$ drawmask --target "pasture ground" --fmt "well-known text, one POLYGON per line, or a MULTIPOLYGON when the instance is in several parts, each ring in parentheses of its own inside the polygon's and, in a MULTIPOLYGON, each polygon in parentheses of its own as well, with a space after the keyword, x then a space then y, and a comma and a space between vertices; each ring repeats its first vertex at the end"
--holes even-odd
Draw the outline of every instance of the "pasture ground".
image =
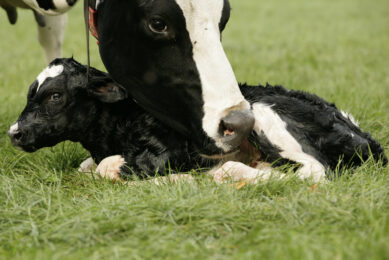
MULTIPOLYGON (((228 185, 217 185, 200 176, 193 184, 183 183, 158 186, 143 182, 134 188, 77 174, 76 167, 88 155, 79 145, 68 143, 30 154, 13 149, 5 133, 25 106, 28 86, 45 66, 43 54, 36 39, 36 31, 32 13, 22 10, 16 27, 9 25, 4 12, 0 12, 0 259, 114 259, 118 258, 139 259, 161 258, 212 259, 389 259, 389 169, 368 161, 365 165, 325 185, 313 186, 292 177, 237 189, 228 185)), ((388 149, 389 145, 389 0, 279 0, 269 1, 247 0, 231 0, 233 8, 232 17, 223 38, 225 48, 239 81, 279 84, 292 88, 314 92, 355 115, 364 130, 369 131, 388 149)), ((86 62, 85 54, 81 2, 70 14, 63 54, 86 62)), ((92 64, 102 69, 96 47, 92 44, 92 64)))

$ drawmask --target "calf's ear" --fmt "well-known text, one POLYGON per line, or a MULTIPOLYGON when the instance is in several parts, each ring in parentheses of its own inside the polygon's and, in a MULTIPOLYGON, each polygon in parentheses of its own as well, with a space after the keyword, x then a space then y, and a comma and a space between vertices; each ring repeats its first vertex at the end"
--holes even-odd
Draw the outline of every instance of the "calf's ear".
POLYGON ((120 85, 116 83, 111 80, 106 80, 106 78, 101 78, 103 79, 91 79, 91 80, 88 85, 88 93, 103 102, 108 103, 113 103, 124 99, 128 97, 126 90, 120 85))

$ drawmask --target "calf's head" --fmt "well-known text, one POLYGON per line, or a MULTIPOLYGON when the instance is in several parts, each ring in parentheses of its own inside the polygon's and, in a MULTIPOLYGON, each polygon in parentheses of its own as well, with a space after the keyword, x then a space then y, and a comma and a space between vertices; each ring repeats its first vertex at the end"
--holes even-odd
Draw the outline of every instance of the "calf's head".
POLYGON ((94 69, 90 70, 90 78, 87 87, 86 67, 71 59, 56 59, 43 71, 31 85, 28 93, 27 104, 16 123, 10 127, 8 134, 13 144, 18 147, 28 152, 33 152, 43 147, 49 147, 66 140, 79 141, 88 134, 89 126, 94 123, 98 115, 98 105, 103 102, 110 103, 126 98, 126 91, 116 84, 105 74, 94 69))
POLYGON ((249 104, 241 94, 235 76, 221 44, 221 33, 230 17, 230 8, 228 0, 117 0, 113 1, 107 0, 98 4, 98 27, 100 55, 108 71, 115 81, 123 85, 140 105, 156 117, 189 138, 203 155, 213 155, 230 152, 239 146, 243 139, 247 137, 253 128, 254 120, 249 104))

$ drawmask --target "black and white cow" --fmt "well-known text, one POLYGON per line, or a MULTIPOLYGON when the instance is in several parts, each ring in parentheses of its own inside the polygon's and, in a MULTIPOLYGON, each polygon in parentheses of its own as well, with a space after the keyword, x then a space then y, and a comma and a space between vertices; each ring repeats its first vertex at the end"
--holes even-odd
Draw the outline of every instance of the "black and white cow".
POLYGON ((97 10, 97 27, 100 55, 106 68, 114 80, 123 86, 139 105, 169 127, 176 130, 194 143, 199 153, 210 156, 232 153, 250 133, 255 122, 249 104, 243 97, 232 69, 221 44, 221 33, 230 17, 230 6, 228 0, 160 0, 156 1, 138 0, 130 0, 100 1, 91 6, 97 10))
POLYGON ((381 159, 387 163, 382 147, 369 134, 362 132, 353 118, 317 96, 298 91, 289 91, 281 87, 263 86, 256 87, 241 85, 241 91, 250 103, 255 117, 254 130, 251 134, 250 141, 239 146, 240 150, 224 158, 204 158, 193 144, 191 139, 166 126, 135 103, 123 87, 117 84, 104 73, 91 68, 89 82, 86 75, 86 67, 71 59, 57 59, 39 75, 37 79, 30 87, 26 107, 15 124, 9 129, 9 135, 14 145, 30 152, 68 140, 79 142, 88 150, 95 161, 100 164, 96 170, 103 176, 114 179, 127 178, 133 174, 140 176, 150 176, 157 174, 164 174, 167 166, 182 172, 199 167, 204 168, 215 167, 210 172, 218 182, 229 176, 236 180, 248 179, 254 181, 268 179, 273 171, 269 163, 280 165, 287 163, 297 163, 302 166, 296 172, 301 179, 311 178, 316 182, 324 180, 325 174, 339 166, 358 166, 372 154, 377 161, 381 159))
POLYGON ((49 63, 56 58, 62 57, 62 47, 67 17, 66 13, 78 0, 0 0, 0 5, 6 12, 10 23, 14 25, 17 21, 17 8, 30 9, 33 11, 37 23, 38 33, 38 38, 41 45, 45 52, 47 63, 49 63))

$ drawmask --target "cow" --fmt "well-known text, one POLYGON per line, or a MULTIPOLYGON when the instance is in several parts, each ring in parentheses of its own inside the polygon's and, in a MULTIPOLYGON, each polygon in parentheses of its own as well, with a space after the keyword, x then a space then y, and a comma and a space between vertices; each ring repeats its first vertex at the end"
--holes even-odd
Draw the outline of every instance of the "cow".
MULTIPOLYGON (((67 140, 79 142, 90 152, 93 159, 98 164, 97 171, 101 176, 116 180, 131 178, 134 174, 139 177, 164 175, 169 167, 176 172, 183 172, 198 168, 214 168, 208 172, 217 182, 222 182, 227 176, 235 180, 248 180, 254 182, 268 179, 275 172, 272 166, 288 164, 299 164, 296 174, 302 179, 311 179, 315 182, 324 181, 326 176, 339 167, 358 166, 372 154, 375 160, 387 163, 383 149, 377 141, 359 128, 356 120, 350 115, 337 109, 336 106, 314 95, 299 91, 287 90, 280 86, 249 86, 245 84, 240 85, 241 92, 251 105, 255 120, 254 127, 249 139, 239 146, 239 150, 228 156, 206 157, 199 153, 192 141, 174 129, 168 127, 137 104, 122 86, 113 81, 106 73, 90 68, 89 78, 86 74, 87 67, 70 58, 54 60, 36 79, 29 88, 27 105, 15 124, 11 126, 8 133, 14 145, 28 152, 33 152, 43 147, 53 146, 58 143, 67 140)), ((81 165, 84 170, 89 169, 93 161, 89 159, 81 165)))
POLYGON ((92 18, 95 22, 91 24, 98 38, 100 56, 108 72, 115 82, 121 85, 139 105, 171 129, 175 130, 192 141, 198 153, 205 156, 220 157, 233 153, 250 134, 254 125, 254 117, 249 104, 245 99, 240 90, 232 68, 222 47, 221 34, 230 18, 230 6, 228 0, 160 0, 156 1, 138 0, 130 1, 126 0, 104 1, 88 1, 93 14, 92 18))
POLYGON ((56 58, 62 57, 62 47, 66 23, 67 21, 67 16, 66 12, 78 1, 76 0, 4 0, 0 0, 0 6, 6 11, 8 19, 11 24, 16 24, 18 16, 17 13, 17 8, 30 9, 33 11, 35 19, 37 23, 38 33, 38 39, 43 49, 44 49, 47 63, 49 63, 56 58))

